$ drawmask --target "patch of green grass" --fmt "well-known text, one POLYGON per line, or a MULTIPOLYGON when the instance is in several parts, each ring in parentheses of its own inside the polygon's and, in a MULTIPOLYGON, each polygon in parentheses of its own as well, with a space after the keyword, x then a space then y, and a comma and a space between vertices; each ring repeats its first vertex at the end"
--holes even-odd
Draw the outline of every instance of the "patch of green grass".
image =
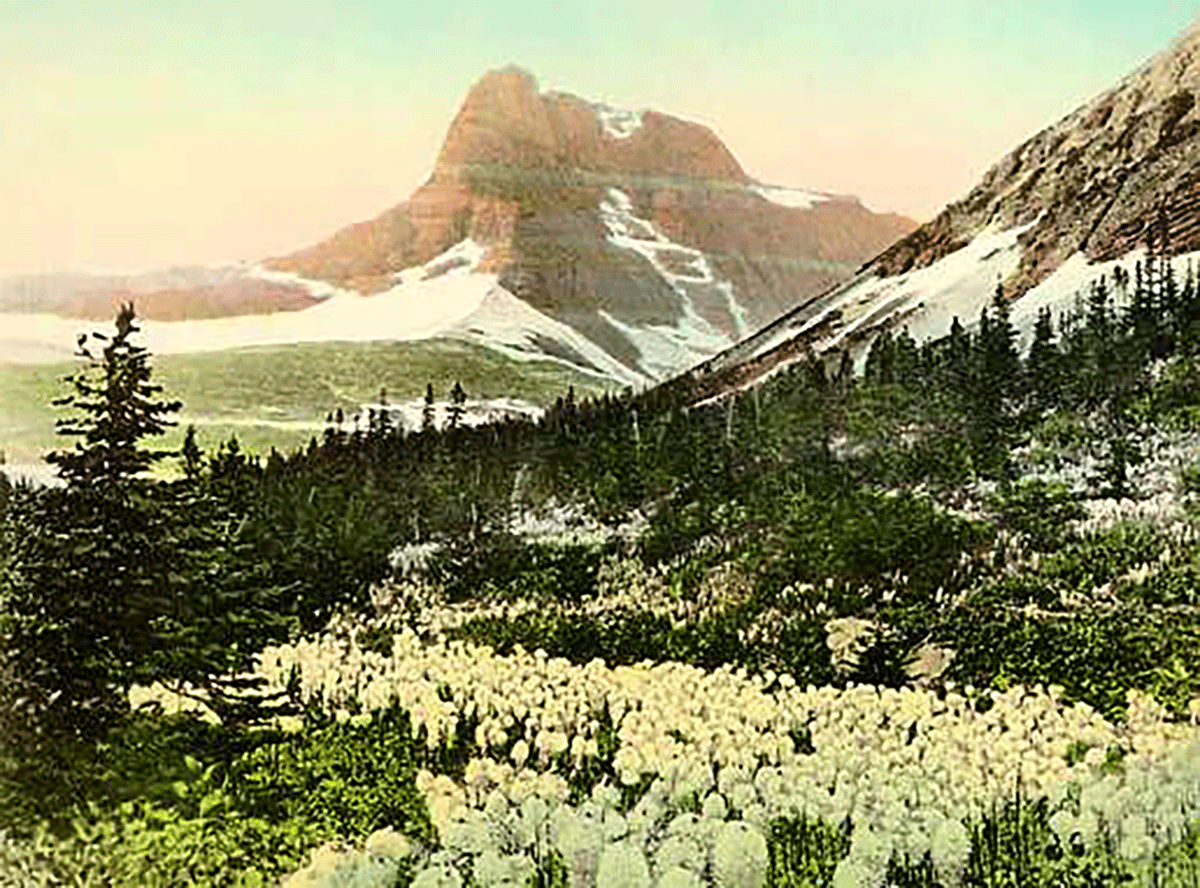
MULTIPOLYGON (((165 387, 164 395, 184 401, 185 409, 179 416, 180 429, 158 440, 164 448, 177 449, 187 423, 197 423, 200 445, 209 450, 235 433, 244 450, 262 453, 274 447, 284 452, 304 444, 321 430, 304 425, 322 425, 327 414, 339 408, 351 415, 364 403, 375 402, 383 389, 392 403, 422 399, 427 384, 432 384, 437 398, 444 401, 454 383, 459 381, 471 399, 515 398, 546 406, 573 386, 579 399, 603 393, 608 387, 597 378, 550 361, 516 362, 475 344, 444 339, 415 342, 334 342, 246 348, 220 352, 152 356, 155 381, 165 387)), ((64 413, 51 406, 51 401, 68 393, 63 378, 74 370, 71 363, 51 364, 0 364, 0 447, 10 462, 36 462, 45 451, 64 446, 55 432, 55 419, 64 413)))

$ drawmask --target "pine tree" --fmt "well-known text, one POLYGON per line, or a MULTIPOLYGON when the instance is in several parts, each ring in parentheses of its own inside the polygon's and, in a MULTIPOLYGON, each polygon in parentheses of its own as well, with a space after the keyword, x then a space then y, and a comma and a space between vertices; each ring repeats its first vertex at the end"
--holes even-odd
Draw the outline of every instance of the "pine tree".
POLYGON ((980 330, 974 355, 975 375, 969 417, 972 443, 977 463, 985 473, 998 473, 1007 466, 1013 432, 1014 402, 1021 376, 1020 359, 1016 346, 1016 332, 1011 323, 1002 285, 998 284, 990 311, 986 307, 981 311, 980 330))
POLYGON ((959 318, 954 316, 950 329, 947 360, 949 375, 949 383, 955 396, 960 397, 969 391, 971 375, 971 361, 972 345, 970 336, 965 330, 959 318))
POLYGON ((388 401, 386 387, 382 387, 380 393, 380 406, 378 412, 378 417, 376 423, 376 432, 379 437, 384 438, 390 437, 395 430, 395 426, 392 419, 388 401))
POLYGON ((184 476, 190 481, 196 481, 201 477, 203 466, 203 452, 196 440, 196 430, 194 425, 188 425, 180 453, 183 463, 184 476))
POLYGON ((465 412, 466 394, 460 383, 456 381, 450 393, 449 399, 448 416, 448 428, 453 429, 458 427, 465 412))
POLYGON ((1051 308, 1046 307, 1039 311, 1034 330, 1033 342, 1030 348, 1026 369, 1027 387, 1031 395, 1031 406, 1039 413, 1053 407, 1059 401, 1061 394, 1061 355, 1055 342, 1051 308))
POLYGON ((842 350, 835 379, 836 386, 841 390, 848 391, 852 389, 854 384, 854 360, 850 349, 847 348, 842 350))
POLYGON ((170 453, 145 449, 141 444, 145 438, 160 435, 175 424, 167 417, 182 408, 182 402, 154 400, 163 388, 150 382, 151 372, 147 348, 130 343, 130 337, 139 332, 132 303, 126 303, 119 310, 115 320, 116 334, 112 337, 92 332, 91 338, 106 345, 98 356, 89 350, 87 334, 79 336, 77 356, 87 360, 88 366, 65 379, 74 387, 74 393, 53 402, 55 406, 75 408, 83 415, 57 420, 58 434, 82 437, 73 449, 52 452, 45 459, 58 467, 58 473, 72 488, 98 485, 124 485, 170 453))
POLYGON ((422 432, 431 432, 434 428, 434 396, 432 384, 428 383, 422 410, 422 424, 421 428, 422 432))

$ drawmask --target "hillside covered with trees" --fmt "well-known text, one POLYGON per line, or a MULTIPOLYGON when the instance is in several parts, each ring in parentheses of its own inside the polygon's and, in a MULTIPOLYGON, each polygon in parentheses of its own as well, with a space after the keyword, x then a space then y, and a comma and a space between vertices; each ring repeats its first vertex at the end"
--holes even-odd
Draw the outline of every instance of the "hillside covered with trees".
POLYGON ((336 420, 303 450, 252 456, 234 440, 206 454, 190 434, 177 455, 151 449, 179 406, 157 387, 130 308, 118 315, 115 334, 79 343, 88 364, 64 386, 62 433, 74 443, 53 455, 63 487, 0 484, 0 885, 557 885, 1190 885, 1200 871, 1200 540, 1200 283, 1152 246, 1136 273, 1096 280, 1065 315, 1044 312, 1023 351, 1002 288, 980 318, 957 320, 947 338, 918 344, 903 330, 877 337, 859 374, 849 354, 800 360, 754 388, 699 405, 687 376, 649 391, 581 401, 568 391, 541 419, 463 426, 459 386, 448 415, 406 433, 380 412, 352 431, 336 420), (181 468, 175 481, 150 480, 144 470, 166 458, 181 468))

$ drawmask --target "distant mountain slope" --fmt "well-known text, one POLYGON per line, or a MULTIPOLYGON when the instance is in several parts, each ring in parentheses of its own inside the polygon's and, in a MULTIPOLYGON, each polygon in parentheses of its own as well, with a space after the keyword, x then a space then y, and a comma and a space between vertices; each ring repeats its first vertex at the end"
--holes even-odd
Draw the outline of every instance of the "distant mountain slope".
POLYGON ((749 177, 711 129, 653 111, 624 112, 560 92, 541 93, 533 76, 515 67, 489 73, 473 86, 452 123, 429 180, 407 201, 371 220, 344 228, 326 241, 265 264, 270 269, 364 293, 389 291, 404 272, 468 241, 485 248, 476 270, 496 275, 500 286, 546 316, 575 330, 639 375, 660 379, 722 349, 807 297, 848 276, 858 264, 915 227, 900 216, 874 214, 853 198, 761 186, 749 177))
POLYGON ((6 321, 6 328, 37 340, 11 352, 35 357, 58 342, 74 342, 72 332, 37 315, 94 320, 109 317, 117 301, 136 299, 152 350, 200 351, 257 345, 336 340, 410 340, 446 335, 486 346, 516 360, 548 359, 616 385, 645 385, 671 376, 732 345, 798 303, 849 277, 861 263, 916 227, 901 216, 872 213, 854 198, 764 185, 751 178, 710 128, 654 111, 628 112, 559 92, 541 92, 533 75, 512 67, 488 73, 471 88, 451 124, 428 181, 399 205, 285 257, 221 269, 183 269, 137 276, 27 278, 0 282, 0 311, 26 316, 6 321))
POLYGON ((1168 252, 1182 258, 1200 248, 1200 21, 1163 51, 1113 88, 1018 146, 990 169, 970 193, 864 266, 855 278, 801 304, 779 320, 696 369, 708 394, 748 384, 811 349, 819 352, 846 347, 859 351, 885 326, 907 326, 917 338, 945 335, 954 315, 970 323, 1002 282, 1019 325, 1030 326, 1038 307, 1069 305, 1080 286, 1114 265, 1133 266, 1162 207, 1168 222, 1168 252))

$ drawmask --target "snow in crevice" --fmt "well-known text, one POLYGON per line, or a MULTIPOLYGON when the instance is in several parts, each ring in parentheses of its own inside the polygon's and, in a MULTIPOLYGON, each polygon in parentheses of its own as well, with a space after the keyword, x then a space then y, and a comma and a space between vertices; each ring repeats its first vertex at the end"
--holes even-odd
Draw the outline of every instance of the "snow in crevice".
POLYGON ((750 186, 752 191, 762 197, 776 204, 791 208, 806 209, 811 209, 817 205, 834 199, 832 195, 810 190, 767 185, 750 186))
POLYGON ((627 139, 642 126, 642 112, 616 108, 605 104, 594 104, 595 111, 605 134, 614 139, 627 139))
POLYGON ((647 369, 658 378, 669 376, 729 347, 734 340, 701 316, 695 306, 692 293, 701 288, 711 294, 715 291, 728 306, 739 337, 749 329, 745 310, 738 304, 731 283, 720 279, 704 254, 700 251, 674 242, 663 236, 650 221, 636 217, 630 197, 620 189, 610 187, 599 207, 601 220, 608 230, 607 238, 610 243, 636 253, 645 259, 678 296, 683 317, 674 325, 636 326, 620 322, 607 313, 601 312, 609 322, 623 331, 637 346, 647 369))
MULTIPOLYGON (((487 247, 468 237, 425 263, 402 270, 393 275, 393 287, 427 280, 452 272, 473 272, 483 257, 487 247)), ((247 276, 271 282, 298 287, 314 298, 325 299, 336 297, 363 295, 325 281, 308 278, 293 272, 286 272, 269 269, 259 264, 247 266, 244 272, 247 276)))
POLYGON ((474 272, 485 255, 487 247, 468 237, 425 263, 397 272, 394 276, 396 285, 407 284, 425 281, 447 274, 456 273, 469 273, 474 272))
POLYGON ((736 338, 740 340, 751 332, 751 325, 749 317, 744 307, 736 299, 732 284, 726 281, 721 281, 716 284, 718 290, 725 296, 729 312, 734 322, 736 338))
POLYGON ((259 264, 248 266, 245 272, 248 277, 288 286, 297 287, 313 298, 322 299, 327 299, 339 296, 354 296, 353 292, 324 281, 307 278, 295 273, 279 271, 267 268, 259 264))

